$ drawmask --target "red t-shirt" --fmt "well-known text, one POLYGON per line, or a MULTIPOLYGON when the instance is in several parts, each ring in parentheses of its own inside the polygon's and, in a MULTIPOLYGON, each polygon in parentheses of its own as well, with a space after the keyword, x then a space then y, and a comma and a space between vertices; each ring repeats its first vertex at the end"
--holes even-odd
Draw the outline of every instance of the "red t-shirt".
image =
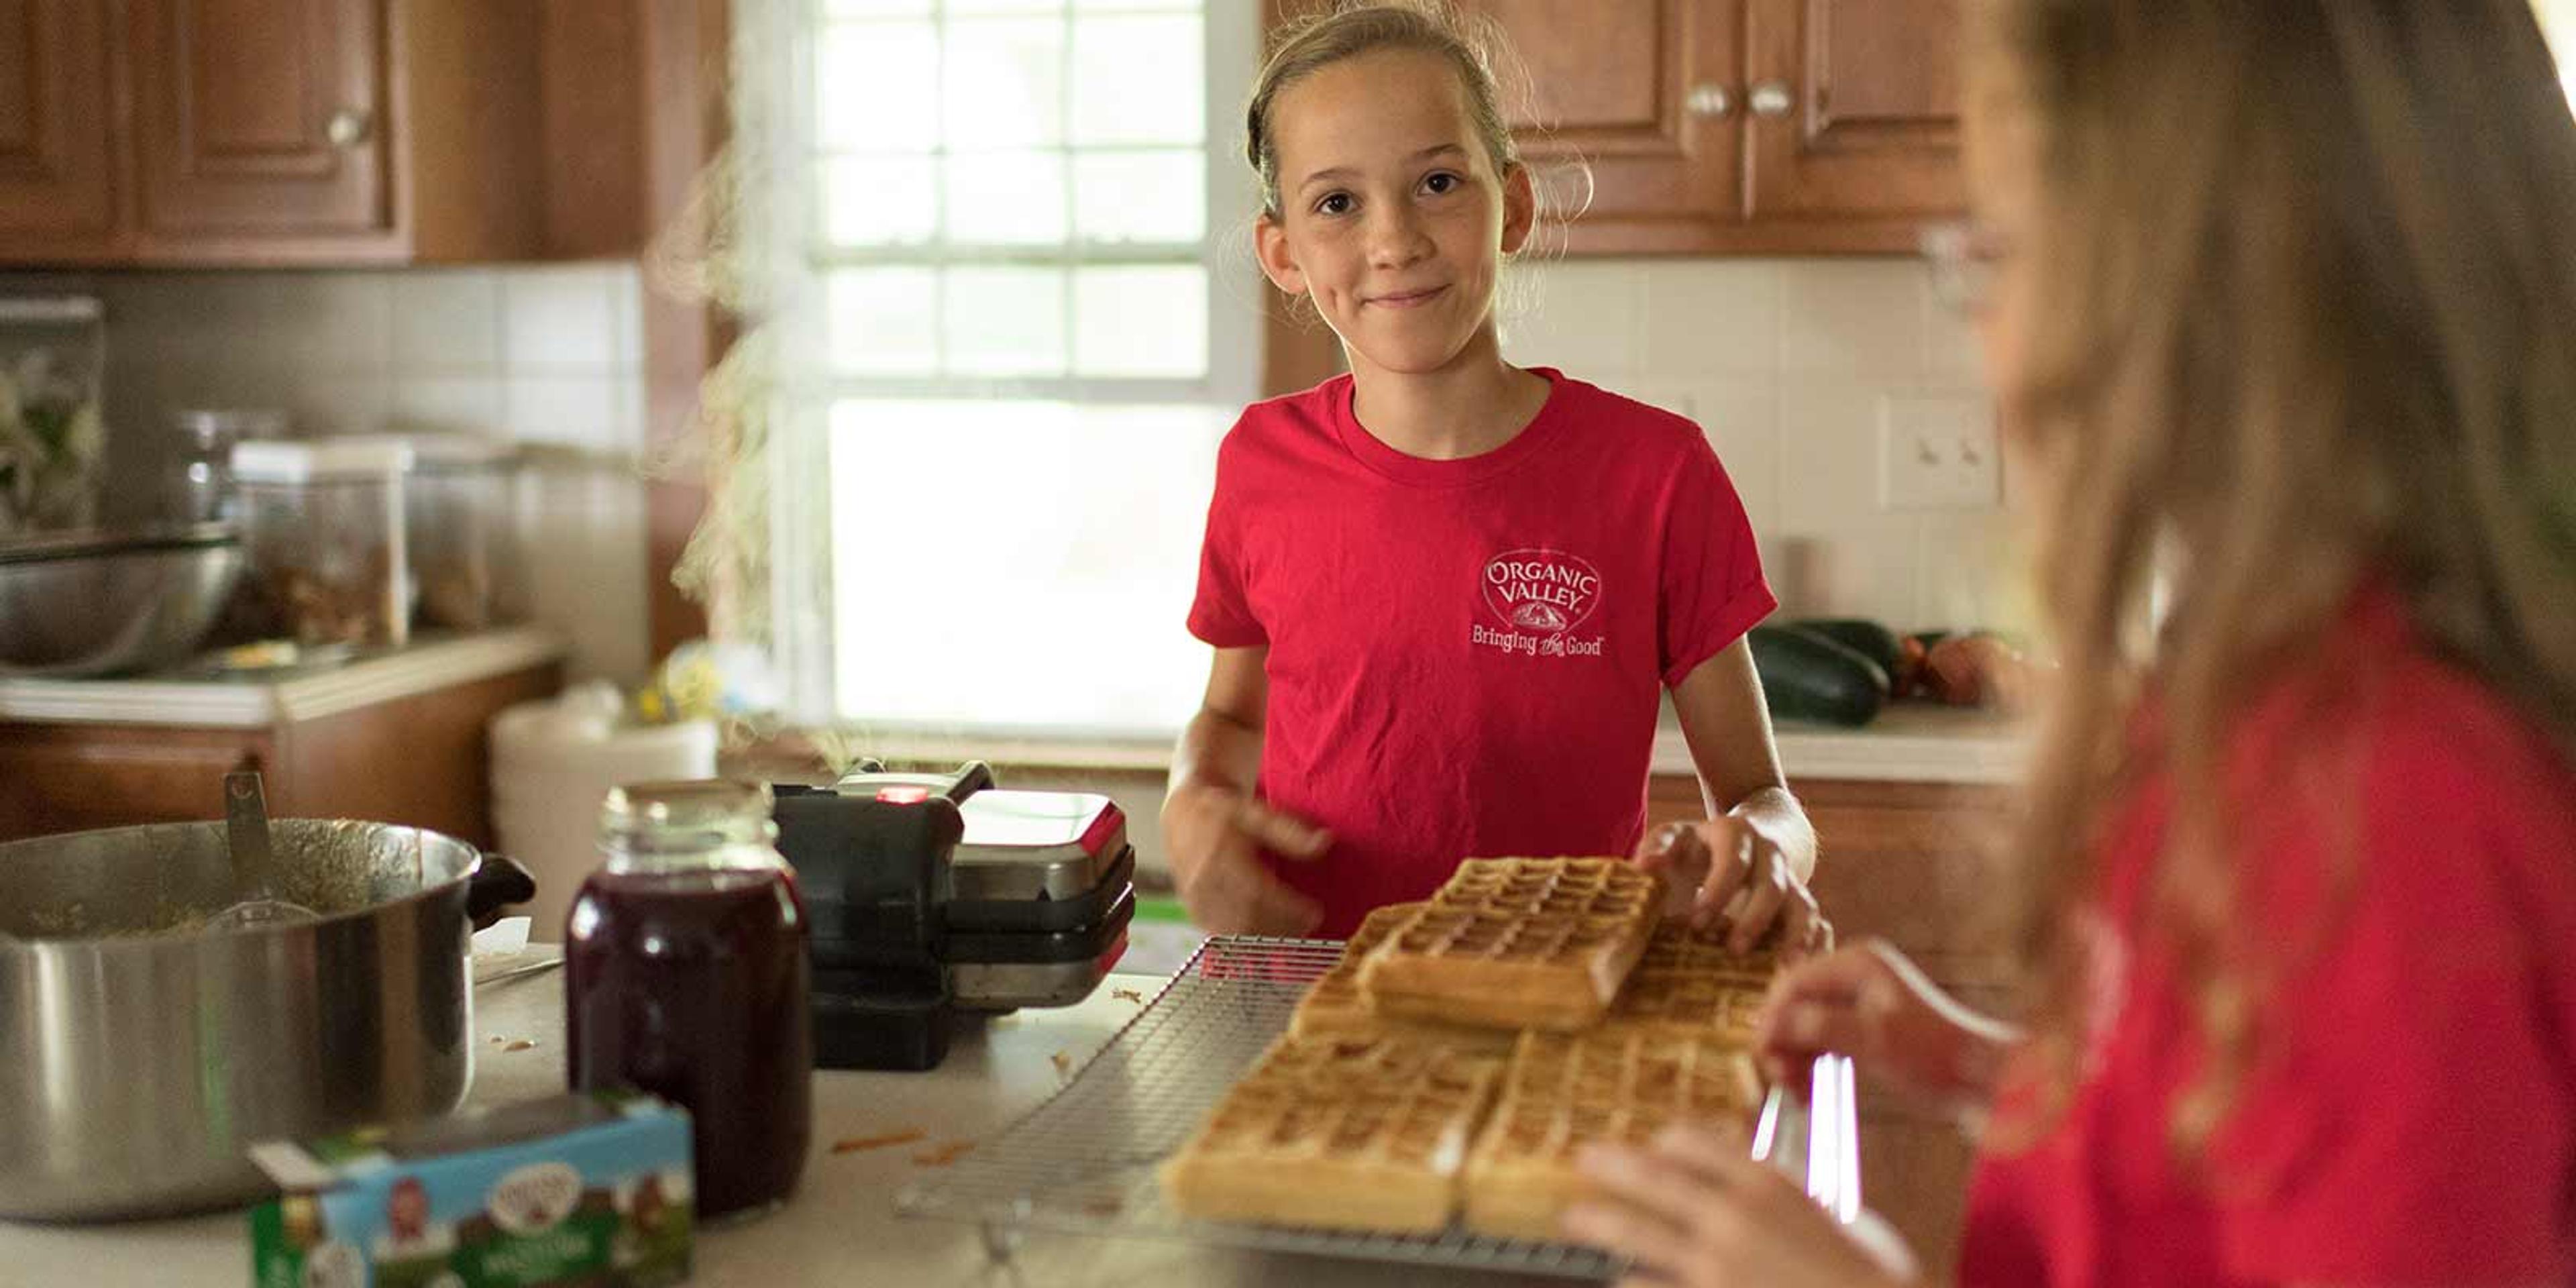
POLYGON ((1221 447, 1190 631, 1217 648, 1267 646, 1268 706, 1259 793, 1276 807, 1332 829, 1337 843, 1319 862, 1270 861, 1282 878, 1325 906, 1322 935, 1345 936, 1371 908, 1426 896, 1467 856, 1629 853, 1639 838, 1660 691, 1736 640, 1775 607, 1741 502, 1700 429, 1687 420, 1541 368, 1553 389, 1533 423, 1499 449, 1471 458, 1438 462, 1405 455, 1376 440, 1353 418, 1349 377, 1249 408, 1221 447))
POLYGON ((2094 962, 2091 1072, 2055 1129, 2030 1152, 1984 1159, 1972 1191, 1960 1283, 2060 1288, 2168 1285, 2569 1283, 2576 1280, 2576 776, 2504 698, 2433 656, 2391 596, 2364 594, 2332 651, 2259 707, 2230 750, 2229 791, 2246 815, 2234 847, 2251 879, 2241 903, 2243 951, 2285 973, 2256 1030, 2256 1059, 2201 1163, 2186 1168, 2166 1145, 2169 1108, 2205 1053, 2168 949, 2138 928, 2173 797, 2169 783, 2150 778, 2115 818, 2094 962))

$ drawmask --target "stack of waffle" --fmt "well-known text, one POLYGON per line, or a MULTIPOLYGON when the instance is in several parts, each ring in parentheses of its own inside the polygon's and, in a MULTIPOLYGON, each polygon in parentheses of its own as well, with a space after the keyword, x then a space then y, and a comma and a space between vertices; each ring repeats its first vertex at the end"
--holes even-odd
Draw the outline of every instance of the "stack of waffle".
POLYGON ((1470 1229, 1504 1238, 1552 1238, 1562 1206, 1582 1190, 1573 1157, 1591 1142, 1643 1143, 1669 1122, 1744 1116, 1759 1098, 1746 1053, 1772 960, 1729 953, 1716 937, 1658 924, 1661 879, 1616 859, 1471 859, 1430 902, 1381 909, 1365 922, 1334 967, 1309 989, 1286 1036, 1235 1087, 1163 1173, 1164 1190, 1182 1213, 1208 1219, 1419 1233, 1440 1230, 1462 1209, 1470 1229))

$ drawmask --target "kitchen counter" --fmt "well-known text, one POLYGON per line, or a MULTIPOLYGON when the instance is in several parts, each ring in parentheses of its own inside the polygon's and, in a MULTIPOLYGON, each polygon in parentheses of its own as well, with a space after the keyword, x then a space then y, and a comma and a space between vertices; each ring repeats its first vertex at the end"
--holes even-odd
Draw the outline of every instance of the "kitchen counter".
MULTIPOLYGON (((1869 725, 1855 730, 1819 724, 1785 722, 1775 725, 1775 740, 1785 771, 1792 779, 1959 784, 2012 784, 2021 781, 2028 729, 2021 723, 1993 711, 1942 706, 1928 703, 1894 703, 1869 725)), ((1694 772, 1684 735, 1669 714, 1657 733, 1652 769, 1657 775, 1686 775, 1694 772)))
POLYGON ((569 648, 561 638, 538 627, 516 627, 434 639, 340 664, 279 672, 208 676, 179 672, 125 679, 77 680, 0 677, 0 721, 124 724, 213 729, 254 729, 317 719, 562 660, 569 648))
MULTIPOLYGON (((872 1285, 1038 1288, 1132 1288, 1139 1284, 1252 1285, 1434 1288, 1536 1281, 1141 1241, 1032 1236, 1006 1268, 990 1260, 976 1225, 897 1218, 892 1206, 895 1193, 923 1172, 913 1156, 930 1145, 985 1138, 1040 1102, 1060 1084, 1056 1056, 1078 1069, 1140 1006, 1117 990, 1155 996, 1160 979, 1116 976, 1079 1007, 1002 1017, 977 1036, 961 1035, 941 1069, 925 1074, 820 1072, 815 1081, 814 1148, 799 1195, 785 1210, 743 1226, 700 1232, 694 1285, 872 1285), (835 1155, 832 1142, 910 1129, 930 1133, 924 1144, 835 1155)), ((243 1284, 249 1279, 247 1221, 237 1213, 200 1218, 92 1227, 38 1227, 0 1222, 0 1288, 243 1284)), ((563 1088, 561 973, 557 971, 490 984, 475 993, 478 1067, 468 1104, 498 1105, 555 1093, 563 1088), (533 1048, 505 1049, 521 1039, 533 1048)))
MULTIPOLYGON (((1866 728, 1850 729, 1815 724, 1781 723, 1774 731, 1786 772, 1794 779, 2009 785, 2020 780, 2027 732, 2022 724, 1992 711, 1907 702, 1892 706, 1866 728)), ((1161 772, 1169 768, 1173 738, 1116 736, 1019 738, 1004 736, 944 736, 903 731, 862 729, 856 745, 866 754, 901 762, 948 763, 980 758, 1001 766, 1075 770, 1161 772)), ((1685 776, 1695 772, 1684 736, 1668 710, 1656 733, 1651 768, 1656 775, 1685 776)))

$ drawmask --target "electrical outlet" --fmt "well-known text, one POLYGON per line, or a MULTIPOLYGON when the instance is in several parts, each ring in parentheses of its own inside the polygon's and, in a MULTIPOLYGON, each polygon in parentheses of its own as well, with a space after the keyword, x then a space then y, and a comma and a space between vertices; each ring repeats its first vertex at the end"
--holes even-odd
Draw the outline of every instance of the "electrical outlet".
POLYGON ((1882 510, 1989 510, 2002 504, 2002 469, 1994 410, 1990 401, 1973 395, 1888 394, 1880 400, 1880 501, 1882 510))

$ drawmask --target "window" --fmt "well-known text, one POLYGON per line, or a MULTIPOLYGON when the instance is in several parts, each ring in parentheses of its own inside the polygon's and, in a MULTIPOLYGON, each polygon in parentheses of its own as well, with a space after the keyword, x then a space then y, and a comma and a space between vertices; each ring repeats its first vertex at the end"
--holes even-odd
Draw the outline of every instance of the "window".
POLYGON ((2571 101, 2576 101, 2576 0, 2534 0, 2540 23, 2556 54, 2559 64, 2562 83, 2571 101))
POLYGON ((1256 5, 1204 0, 772 0, 743 6, 741 78, 759 85, 742 127, 775 162, 744 188, 745 214, 775 242, 768 313, 779 389, 770 446, 774 636, 797 716, 881 731, 1170 732, 1195 710, 1207 655, 1183 630, 1217 442, 1257 383, 1260 288, 1243 237, 1254 199, 1232 151, 1257 49, 1256 5))

